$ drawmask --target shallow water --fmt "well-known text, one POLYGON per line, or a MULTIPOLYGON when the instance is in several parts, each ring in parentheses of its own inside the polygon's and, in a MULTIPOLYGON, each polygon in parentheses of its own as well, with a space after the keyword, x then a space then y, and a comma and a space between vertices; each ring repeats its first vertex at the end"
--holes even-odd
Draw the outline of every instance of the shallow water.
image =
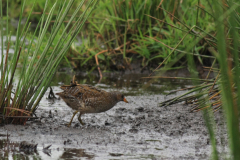
MULTIPOLYGON (((61 100, 52 101, 47 99, 49 89, 42 100, 36 113, 39 118, 28 122, 25 126, 15 125, 6 125, 0 128, 0 157, 11 159, 111 159, 191 159, 196 158, 205 159, 209 157, 211 148, 208 136, 201 113, 189 113, 190 107, 186 105, 181 104, 164 107, 158 107, 159 103, 182 93, 181 91, 173 95, 165 95, 170 91, 188 86, 191 82, 171 80, 157 80, 147 88, 148 80, 140 78, 147 75, 139 74, 105 74, 103 80, 98 84, 98 76, 94 74, 90 75, 79 73, 76 76, 78 82, 90 84, 106 90, 118 90, 124 93, 129 103, 120 102, 112 109, 104 113, 83 115, 82 118, 86 125, 82 127, 75 116, 72 124, 69 128, 64 125, 70 121, 73 111, 61 100), (39 145, 36 152, 25 153, 19 150, 19 143, 23 141, 39 145), (47 145, 52 145, 49 150, 43 150, 47 145)), ((51 85, 55 93, 61 92, 59 86, 70 83, 73 73, 69 74, 58 72, 51 85)))

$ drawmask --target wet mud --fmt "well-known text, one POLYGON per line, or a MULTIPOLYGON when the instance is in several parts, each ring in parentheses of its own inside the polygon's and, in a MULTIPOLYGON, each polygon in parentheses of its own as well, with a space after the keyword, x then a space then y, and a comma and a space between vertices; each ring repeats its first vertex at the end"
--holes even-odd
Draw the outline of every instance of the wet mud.
MULTIPOLYGON (((14 142, 16 149, 19 142, 26 141, 34 144, 38 144, 36 152, 28 154, 18 151, 8 151, 7 157, 20 156, 32 157, 36 159, 131 159, 209 159, 211 155, 211 146, 207 130, 201 112, 190 113, 191 108, 187 105, 183 104, 179 104, 165 107, 158 107, 159 103, 175 95, 168 96, 160 94, 148 94, 144 95, 127 95, 126 97, 129 103, 120 102, 113 108, 105 113, 91 114, 86 114, 82 116, 83 122, 87 123, 83 127, 78 121, 76 115, 70 128, 64 125, 69 122, 74 111, 66 105, 62 100, 49 101, 44 98, 41 102, 37 110, 36 114, 39 118, 34 120, 28 121, 25 126, 17 125, 5 125, 0 128, 1 139, 0 148, 2 158, 6 157, 6 138, 10 142, 14 142), (43 147, 51 145, 49 149, 44 151, 43 147)), ((215 113, 217 125, 222 125, 220 120, 221 112, 215 113)), ((58 85, 52 88, 55 93, 61 91, 58 85)), ((121 92, 127 92, 123 88, 121 92)), ((112 90, 110 87, 105 90, 112 90)))

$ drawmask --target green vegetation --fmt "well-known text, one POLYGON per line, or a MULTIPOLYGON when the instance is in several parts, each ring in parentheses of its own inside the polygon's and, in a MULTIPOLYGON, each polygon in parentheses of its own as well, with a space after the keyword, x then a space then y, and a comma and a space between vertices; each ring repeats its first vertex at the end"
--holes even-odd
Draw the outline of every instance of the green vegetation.
MULTIPOLYGON (((85 60, 93 59, 97 53, 101 53, 98 57, 100 60, 100 68, 108 70, 109 66, 113 66, 118 70, 130 68, 130 63, 141 63, 141 67, 150 67, 153 69, 163 60, 168 57, 165 64, 172 63, 171 66, 176 63, 177 67, 185 63, 187 59, 187 55, 198 55, 197 61, 203 64, 204 56, 209 57, 206 49, 210 44, 202 44, 201 41, 206 34, 214 31, 214 25, 211 25, 214 21, 213 17, 197 6, 198 2, 197 0, 189 2, 168 1, 164 1, 161 3, 157 1, 148 1, 128 0, 124 1, 114 0, 112 1, 106 0, 100 2, 98 7, 89 20, 87 39, 87 41, 84 46, 78 47, 82 52, 75 56, 79 60, 83 53, 88 56, 85 60), (204 34, 195 36, 198 31, 204 32, 204 34), (177 44, 179 49, 172 50, 177 44), (178 41, 185 36, 185 37, 181 43, 178 41), (190 42, 193 46, 189 46, 190 42), (194 27, 190 30, 193 25, 194 27)), ((84 64, 87 62, 82 60, 83 61, 79 61, 79 66, 84 64)), ((203 6, 208 6, 207 1, 200 5, 203 6)))
MULTIPOLYGON (((212 9, 209 1, 201 1, 201 4, 198 0, 188 1, 150 1, 128 0, 101 0, 96 9, 91 15, 84 26, 84 30, 79 35, 79 42, 77 41, 72 45, 68 55, 62 63, 67 62, 65 65, 71 65, 75 68, 91 71, 97 68, 95 57, 97 55, 101 70, 120 70, 131 69, 131 64, 134 63, 140 64, 143 69, 147 68, 151 70, 157 67, 162 60, 169 56, 164 63, 165 65, 171 63, 171 67, 187 66, 187 55, 197 55, 196 62, 209 65, 211 62, 208 49, 214 42, 206 43, 203 38, 213 38, 209 33, 214 33, 214 19, 211 13, 212 9), (172 49, 178 44, 178 48, 172 53, 172 49), (194 46, 189 46, 190 42, 194 42, 194 46), (197 32, 201 32, 202 35, 196 35, 197 32), (178 42, 185 36, 181 43, 178 42), (191 31, 189 29, 193 27, 191 31)), ((38 10, 31 17, 35 20, 39 20, 39 13, 42 12, 45 0, 38 0, 33 11, 38 10)), ((24 14, 28 13, 30 4, 24 9, 24 14)), ((13 3, 11 9, 16 9, 17 3, 13 3)), ((53 16, 57 15, 55 11, 53 16)), ((17 15, 12 16, 17 18, 17 15)))
MULTIPOLYGON (((72 44, 70 48, 69 53, 65 59, 67 63, 72 65, 77 68, 86 68, 85 70, 90 71, 95 70, 98 64, 102 70, 109 70, 110 67, 116 70, 123 70, 130 68, 132 63, 140 63, 142 68, 150 67, 154 72, 154 76, 146 77, 153 79, 150 82, 159 78, 167 78, 161 76, 166 70, 187 66, 192 75, 191 79, 196 80, 194 86, 186 89, 191 90, 185 94, 161 103, 160 106, 170 105, 181 101, 185 101, 193 106, 193 111, 203 110, 203 113, 209 133, 212 145, 213 159, 219 159, 217 148, 215 125, 213 112, 219 110, 222 105, 227 125, 229 140, 229 146, 231 153, 231 159, 240 159, 239 119, 240 101, 240 87, 239 76, 240 72, 239 63, 239 39, 240 5, 238 1, 232 0, 225 1, 209 0, 176 1, 172 0, 166 1, 113 0, 102 0, 92 14, 84 26, 80 25, 78 31, 82 26, 85 30, 80 33, 81 45, 72 44), (199 80, 197 65, 203 65, 201 69, 209 70, 208 74, 199 80), (210 78, 210 73, 214 73, 214 78, 210 78)), ((45 46, 49 47, 50 43, 48 41, 54 42, 53 46, 59 43, 65 44, 61 38, 65 30, 60 25, 54 24, 50 34, 44 39, 41 35, 42 32, 46 33, 47 27, 43 27, 43 21, 49 25, 50 19, 37 18, 40 22, 40 34, 32 37, 42 40, 35 43, 31 37, 31 44, 35 44, 34 51, 30 65, 32 70, 22 74, 15 93, 17 93, 12 103, 22 107, 16 112, 27 114, 34 111, 49 82, 45 78, 50 79, 63 55, 58 58, 58 62, 53 61, 54 64, 48 65, 44 58, 60 51, 60 49, 45 50, 45 46), (47 70, 40 68, 33 70, 34 66, 40 66, 37 56, 43 56, 40 62, 49 67, 47 70), (54 32, 54 27, 59 26, 55 44, 54 38, 50 38, 54 32), (24 100, 28 92, 32 94, 22 106, 19 100, 24 100), (40 79, 40 81, 33 80, 33 77, 40 79), (49 75, 44 78, 40 75, 49 75), (42 43, 42 47, 38 46, 42 43), (21 111, 25 107, 25 111, 21 111), (27 109, 29 106, 31 110, 27 109)), ((26 26, 22 33, 17 32, 17 41, 11 69, 5 69, 3 65, 1 69, 1 94, 0 100, 2 108, 7 107, 11 104, 10 99, 12 88, 12 79, 19 54, 24 45, 20 39, 30 35, 24 34, 28 27, 26 26), (10 98, 6 100, 4 96, 10 98)), ((55 11, 49 12, 48 17, 56 16, 56 19, 61 17, 55 11)), ((29 11, 22 8, 20 16, 20 23, 24 13, 29 11)), ((23 58, 23 67, 27 68, 27 61, 23 58)), ((69 42, 73 40, 70 35, 65 37, 69 42)), ((38 7, 41 8, 42 1, 38 1, 38 7)), ((66 51, 70 45, 70 43, 64 49, 62 53, 66 51)), ((83 3, 83 9, 86 9, 86 3, 83 3)), ((12 113, 8 109, 6 113, 12 113)), ((6 64, 2 60, 1 64, 6 64)), ((26 55, 31 53, 29 50, 26 55)), ((37 14, 33 17, 38 17, 37 14)))
MULTIPOLYGON (((0 69, 1 73, 0 88, 0 112, 4 117, 0 119, 0 123, 16 123, 24 124, 27 119, 31 118, 38 107, 39 103, 47 89, 55 72, 61 60, 79 32, 82 28, 84 23, 98 1, 96 0, 89 1, 86 5, 84 11, 80 15, 79 11, 83 6, 86 1, 83 0, 76 8, 73 14, 65 27, 62 27, 63 22, 74 3, 74 0, 71 0, 67 2, 56 1, 52 6, 50 10, 47 11, 48 1, 46 1, 41 18, 33 34, 32 34, 28 35, 29 31, 30 26, 29 19, 34 8, 32 7, 28 17, 24 26, 22 28, 21 24, 23 17, 23 13, 26 2, 25 0, 21 2, 21 8, 17 30, 15 43, 14 45, 11 39, 11 31, 8 30, 8 14, 6 16, 6 21, 3 20, 3 9, 2 1, 0 1, 1 17, 1 34, 5 30, 7 36, 1 35, 1 65, 0 69), (15 72, 19 59, 22 59, 22 68, 20 76, 16 79, 15 72), (58 12, 54 19, 55 23, 51 27, 50 33, 48 35, 47 31, 50 26, 50 23, 53 18, 54 9, 58 12), (11 61, 9 61, 9 48, 13 48, 14 52, 11 61), (28 44, 26 44, 26 38, 28 36, 28 44), (44 14, 48 11, 48 15, 44 14), (47 35, 47 39, 43 39, 46 37, 47 35), (30 62, 29 57, 31 57, 30 62)), ((8 1, 7 2, 7 8, 6 13, 8 13, 8 1)))
MULTIPOLYGON (((239 153, 240 145, 239 117, 240 101, 240 89, 239 76, 240 72, 239 59, 239 49, 238 45, 239 41, 239 25, 240 19, 239 15, 240 11, 240 6, 239 2, 233 0, 220 2, 213 0, 213 10, 203 10, 214 18, 214 24, 215 28, 212 32, 206 31, 207 30, 194 25, 189 30, 186 34, 191 34, 195 37, 196 41, 189 42, 185 51, 192 50, 202 41, 207 44, 208 51, 212 54, 214 59, 211 64, 211 67, 204 67, 209 70, 207 76, 202 79, 196 79, 196 73, 195 75, 196 68, 193 57, 189 55, 187 58, 189 67, 193 77, 192 79, 205 82, 199 83, 195 82, 195 86, 186 89, 191 90, 182 95, 161 103, 160 106, 165 106, 180 102, 185 101, 193 107, 193 111, 203 110, 203 114, 209 134, 212 146, 212 159, 219 159, 220 155, 217 149, 216 130, 216 125, 214 119, 214 112, 219 110, 222 105, 225 116, 221 118, 227 123, 228 143, 230 150, 230 159, 240 159, 240 151, 239 153), (215 72, 214 78, 209 78, 210 72, 215 72), (199 29, 196 33, 195 29, 199 29)), ((149 78, 162 78, 160 75, 165 71, 157 72, 158 76, 147 77, 149 78)), ((178 44, 170 54, 179 48, 178 44)), ((182 40, 186 38, 184 36, 180 41, 182 44, 182 40)), ((168 57, 163 61, 166 62, 169 57, 168 57)), ((171 77, 174 78, 181 78, 179 77, 171 77)))

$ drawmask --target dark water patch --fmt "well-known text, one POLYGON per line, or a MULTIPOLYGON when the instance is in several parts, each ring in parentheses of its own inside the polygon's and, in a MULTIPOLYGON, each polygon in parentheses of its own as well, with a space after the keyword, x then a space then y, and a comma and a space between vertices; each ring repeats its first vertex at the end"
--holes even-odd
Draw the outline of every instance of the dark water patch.
POLYGON ((37 150, 35 150, 21 149, 21 146, 22 142, 10 142, 10 141, 6 139, 2 139, 1 141, 0 139, 0 159, 43 159, 41 160, 50 159, 62 159, 66 160, 83 158, 86 159, 92 159, 94 158, 94 154, 92 153, 86 153, 84 149, 68 148, 61 148, 61 146, 57 146, 55 145, 51 146, 52 148, 51 150, 49 147, 48 151, 44 149, 43 150, 43 146, 37 147, 37 150))
MULTIPOLYGON (((138 95, 159 94, 166 94, 171 90, 175 90, 180 88, 184 88, 187 85, 191 84, 191 82, 187 81, 172 79, 157 79, 152 83, 148 85, 149 79, 145 79, 142 77, 147 77, 148 75, 149 74, 144 74, 134 73, 130 74, 112 73, 106 73, 100 83, 98 83, 99 79, 99 77, 97 73, 85 74, 87 73, 75 73, 76 77, 76 80, 81 84, 88 84, 99 87, 99 88, 111 90, 118 90, 122 91, 126 95, 138 95)), ((70 84, 70 80, 71 81, 74 74, 73 73, 61 72, 57 72, 51 84, 51 86, 57 86, 65 84, 70 84)))

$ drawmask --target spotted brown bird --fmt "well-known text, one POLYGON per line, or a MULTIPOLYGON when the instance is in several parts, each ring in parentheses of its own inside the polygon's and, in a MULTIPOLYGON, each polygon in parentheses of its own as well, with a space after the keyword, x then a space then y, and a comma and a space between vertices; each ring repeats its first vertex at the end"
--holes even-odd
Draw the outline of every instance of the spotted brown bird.
POLYGON ((77 81, 74 81, 75 77, 75 75, 70 85, 64 85, 60 87, 60 88, 64 90, 63 92, 57 93, 66 103, 68 106, 75 110, 76 110, 73 114, 71 120, 67 126, 69 127, 70 126, 75 115, 79 112, 80 112, 78 119, 81 124, 84 125, 84 124, 81 119, 81 115, 85 114, 86 113, 97 113, 104 112, 114 107, 118 102, 123 101, 127 103, 129 103, 128 102, 122 93, 116 91, 112 92, 107 92, 105 91, 89 85, 83 84, 77 84, 77 81))

